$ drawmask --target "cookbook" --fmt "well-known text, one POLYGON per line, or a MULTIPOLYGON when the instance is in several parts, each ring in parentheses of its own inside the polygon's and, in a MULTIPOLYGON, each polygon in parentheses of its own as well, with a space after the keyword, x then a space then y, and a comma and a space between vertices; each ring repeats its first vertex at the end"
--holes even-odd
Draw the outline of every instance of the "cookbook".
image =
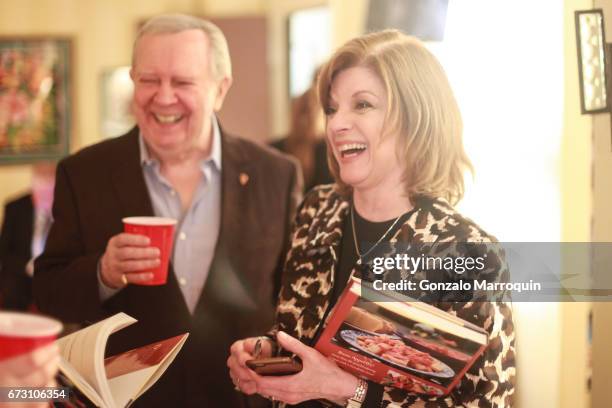
POLYGON ((315 346, 320 352, 333 360, 342 368, 362 378, 416 393, 431 396, 443 396, 451 391, 486 349, 488 338, 487 332, 482 328, 435 307, 412 299, 395 292, 375 290, 370 283, 352 277, 331 314, 327 324, 315 346))
POLYGON ((176 357, 188 337, 187 333, 131 350, 105 359, 104 354, 107 341, 110 335, 138 321, 125 313, 118 313, 113 316, 59 339, 60 357, 59 367, 62 374, 87 398, 97 407, 108 408, 124 408, 129 406, 158 380, 176 357))

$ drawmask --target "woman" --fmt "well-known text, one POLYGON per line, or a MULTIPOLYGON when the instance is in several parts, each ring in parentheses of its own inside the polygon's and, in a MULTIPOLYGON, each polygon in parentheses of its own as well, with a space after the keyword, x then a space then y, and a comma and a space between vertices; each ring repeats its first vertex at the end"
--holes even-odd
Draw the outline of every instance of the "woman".
POLYGON ((326 154, 326 144, 323 137, 322 113, 316 97, 316 92, 315 88, 310 88, 301 95, 292 100, 291 109, 290 131, 288 136, 272 143, 271 145, 283 152, 290 154, 299 160, 304 178, 304 191, 307 192, 317 185, 329 183, 333 181, 327 165, 326 154))
MULTIPOLYGON (((334 305, 351 274, 367 279, 367 270, 357 266, 382 242, 415 243, 456 242, 490 243, 495 241, 475 224, 457 213, 450 204, 458 201, 463 195, 463 171, 472 168, 462 147, 460 114, 443 69, 433 55, 417 40, 394 30, 387 30, 351 40, 337 51, 323 69, 318 84, 320 101, 326 110, 329 162, 337 184, 315 188, 305 199, 297 216, 278 305, 276 326, 263 345, 263 355, 270 355, 277 345, 299 356, 304 364, 300 374, 275 378, 259 376, 246 368, 245 361, 253 357, 256 339, 239 340, 232 347, 228 364, 234 384, 245 394, 257 393, 281 402, 303 406, 325 406, 315 400, 327 400, 342 406, 385 407, 393 403, 403 407, 446 407, 453 406, 506 407, 511 405, 514 375, 514 335, 510 306, 504 302, 441 302, 433 304, 484 328, 489 335, 489 345, 483 356, 447 397, 431 398, 361 380, 338 367, 312 348, 330 310, 334 305)), ((508 279, 501 253, 487 253, 487 279, 508 279)))

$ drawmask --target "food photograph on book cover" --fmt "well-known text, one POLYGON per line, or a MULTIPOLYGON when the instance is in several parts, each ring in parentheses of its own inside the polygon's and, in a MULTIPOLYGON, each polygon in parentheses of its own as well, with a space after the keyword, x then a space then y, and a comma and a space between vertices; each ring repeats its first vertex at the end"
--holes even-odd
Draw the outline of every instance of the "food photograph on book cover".
POLYGON ((431 326, 394 313, 372 302, 362 299, 358 299, 335 334, 331 341, 341 347, 368 357, 372 357, 392 367, 385 376, 383 383, 416 392, 432 395, 439 395, 443 393, 439 387, 431 387, 428 383, 438 384, 446 389, 480 349, 480 344, 451 334, 431 326))

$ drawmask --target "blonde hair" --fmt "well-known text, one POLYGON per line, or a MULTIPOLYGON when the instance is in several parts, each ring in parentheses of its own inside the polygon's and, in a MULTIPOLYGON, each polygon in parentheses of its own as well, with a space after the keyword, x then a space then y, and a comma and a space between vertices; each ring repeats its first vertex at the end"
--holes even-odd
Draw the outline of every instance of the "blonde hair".
MULTIPOLYGON (((396 30, 384 30, 352 39, 337 50, 321 71, 318 82, 319 99, 322 106, 328 107, 332 82, 340 71, 357 66, 366 67, 376 74, 384 84, 387 96, 387 107, 384 130, 385 136, 398 134, 398 156, 406 166, 403 176, 406 193, 411 197, 422 195, 432 197, 443 197, 454 205, 462 198, 464 191, 464 170, 474 171, 464 149, 462 139, 462 122, 460 112, 446 75, 439 62, 418 39, 406 35, 396 30)), ((339 167, 330 148, 328 148, 328 162, 332 173, 344 193, 351 192, 351 187, 343 183, 339 176, 339 167)))
POLYGON ((188 15, 180 14, 168 14, 154 17, 147 21, 139 30, 133 46, 132 61, 133 68, 135 64, 135 58, 138 42, 143 36, 153 34, 173 34, 189 30, 200 30, 209 38, 211 62, 210 71, 215 80, 220 80, 225 77, 232 78, 232 73, 231 60, 226 39, 223 33, 216 25, 209 21, 188 15))

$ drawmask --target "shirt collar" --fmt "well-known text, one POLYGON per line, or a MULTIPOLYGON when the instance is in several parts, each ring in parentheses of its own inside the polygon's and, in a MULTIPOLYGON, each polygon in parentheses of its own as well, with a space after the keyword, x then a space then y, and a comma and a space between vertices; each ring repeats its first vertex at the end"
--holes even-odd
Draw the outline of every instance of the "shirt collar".
MULTIPOLYGON (((218 170, 221 170, 221 134, 217 119, 215 115, 212 115, 211 125, 213 133, 211 151, 210 155, 202 160, 202 165, 212 160, 212 162, 218 170)), ((141 131, 139 134, 139 148, 141 165, 151 165, 157 162, 157 160, 151 156, 145 142, 141 131)))

